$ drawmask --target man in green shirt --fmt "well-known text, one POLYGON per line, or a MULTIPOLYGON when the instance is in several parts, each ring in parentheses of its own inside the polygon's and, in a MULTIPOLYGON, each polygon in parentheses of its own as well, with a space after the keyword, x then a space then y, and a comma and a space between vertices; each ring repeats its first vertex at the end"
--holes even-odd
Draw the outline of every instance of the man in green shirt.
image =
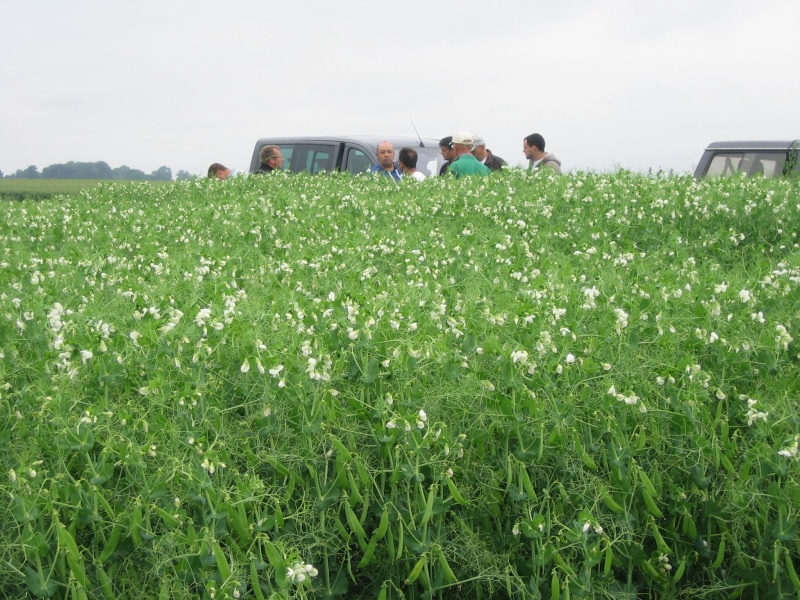
POLYGON ((473 135, 460 131, 453 135, 452 143, 458 157, 452 162, 448 168, 447 173, 453 175, 457 178, 464 176, 490 176, 491 170, 475 158, 471 153, 473 145, 473 135))

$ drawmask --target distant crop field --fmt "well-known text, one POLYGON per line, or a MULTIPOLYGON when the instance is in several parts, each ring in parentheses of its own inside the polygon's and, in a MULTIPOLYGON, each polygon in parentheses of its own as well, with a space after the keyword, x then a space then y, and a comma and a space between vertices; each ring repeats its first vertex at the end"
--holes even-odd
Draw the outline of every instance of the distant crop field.
MULTIPOLYGON (((21 179, 1 178, 0 183, 0 198, 17 200, 26 199, 41 199, 59 195, 73 194, 85 189, 104 184, 121 184, 125 182, 114 182, 106 180, 47 179, 21 179)), ((156 182, 146 182, 152 185, 160 185, 173 183, 168 181, 160 181, 156 182)))
POLYGON ((615 598, 796 598, 800 592, 800 239, 800 181, 730 178, 702 181, 676 176, 528 173, 514 169, 485 179, 401 181, 369 176, 276 174, 219 181, 201 178, 169 186, 107 184, 48 201, 0 202, 0 598, 373 599, 397 600, 615 598))

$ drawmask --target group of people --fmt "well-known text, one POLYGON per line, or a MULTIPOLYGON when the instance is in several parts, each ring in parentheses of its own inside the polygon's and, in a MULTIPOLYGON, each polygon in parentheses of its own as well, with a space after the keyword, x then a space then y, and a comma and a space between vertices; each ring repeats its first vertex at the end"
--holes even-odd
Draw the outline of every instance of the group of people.
MULTIPOLYGON (((440 151, 446 162, 439 169, 438 176, 451 175, 458 178, 466 176, 487 176, 507 165, 506 161, 486 148, 486 144, 482 137, 459 131, 453 135, 442 138, 439 142, 440 151)), ((370 173, 386 176, 398 182, 405 177, 420 181, 426 179, 426 175, 417 170, 418 153, 412 148, 406 146, 400 150, 397 162, 395 160, 395 148, 390 142, 384 141, 378 145, 376 155, 378 163, 370 169, 370 173)), ((554 154, 545 151, 545 140, 541 134, 535 133, 523 138, 523 153, 529 161, 529 170, 546 168, 561 174, 561 162, 554 154)), ((284 159, 278 146, 270 145, 262 147, 259 154, 260 166, 256 173, 267 173, 282 169, 284 159)), ((239 173, 219 163, 213 163, 208 170, 208 177, 224 180, 239 173)))

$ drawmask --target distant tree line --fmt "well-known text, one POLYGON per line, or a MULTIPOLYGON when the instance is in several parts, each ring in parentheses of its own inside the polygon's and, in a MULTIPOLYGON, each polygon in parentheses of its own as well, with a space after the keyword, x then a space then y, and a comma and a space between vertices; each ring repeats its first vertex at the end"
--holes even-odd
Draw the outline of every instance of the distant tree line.
MULTIPOLYGON (((131 168, 125 165, 113 169, 104 161, 92 162, 78 162, 70 161, 64 164, 54 164, 43 168, 40 173, 36 166, 32 165, 25 169, 20 169, 5 177, 23 179, 87 179, 133 181, 172 181, 172 170, 168 167, 162 166, 148 174, 140 170, 131 168)), ((185 171, 178 171, 176 179, 187 179, 192 175, 185 171)), ((0 170, 0 177, 4 176, 0 170)))

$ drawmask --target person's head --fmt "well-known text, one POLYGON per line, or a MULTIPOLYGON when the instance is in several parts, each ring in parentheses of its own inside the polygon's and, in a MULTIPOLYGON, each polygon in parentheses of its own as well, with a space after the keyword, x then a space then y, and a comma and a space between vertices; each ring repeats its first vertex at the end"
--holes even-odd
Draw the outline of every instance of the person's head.
POLYGON ((213 163, 208 169, 208 177, 223 180, 227 179, 232 170, 219 163, 213 163))
POLYGON ((284 160, 280 148, 274 145, 268 145, 263 147, 262 147, 259 153, 260 163, 276 170, 282 168, 284 160))
POLYGON ((545 141, 542 135, 537 133, 535 133, 528 136, 523 139, 523 151, 526 157, 530 160, 541 160, 545 155, 544 151, 545 149, 545 141))
POLYGON ((472 153, 478 160, 483 161, 488 155, 485 142, 483 138, 479 136, 473 136, 473 142, 472 153))
POLYGON ((452 136, 446 136, 439 141, 439 145, 441 153, 444 159, 451 162, 455 160, 456 156, 455 150, 453 146, 453 140, 452 136))
POLYGON ((405 172, 415 172, 418 158, 418 154, 413 148, 405 147, 399 151, 399 161, 401 169, 405 172))
POLYGON ((467 132, 459 131, 452 136, 452 141, 457 157, 471 152, 473 145, 473 136, 467 132))
POLYGON ((383 169, 389 171, 393 170, 394 164, 395 151, 393 146, 389 141, 384 141, 378 145, 376 154, 379 166, 383 169))

